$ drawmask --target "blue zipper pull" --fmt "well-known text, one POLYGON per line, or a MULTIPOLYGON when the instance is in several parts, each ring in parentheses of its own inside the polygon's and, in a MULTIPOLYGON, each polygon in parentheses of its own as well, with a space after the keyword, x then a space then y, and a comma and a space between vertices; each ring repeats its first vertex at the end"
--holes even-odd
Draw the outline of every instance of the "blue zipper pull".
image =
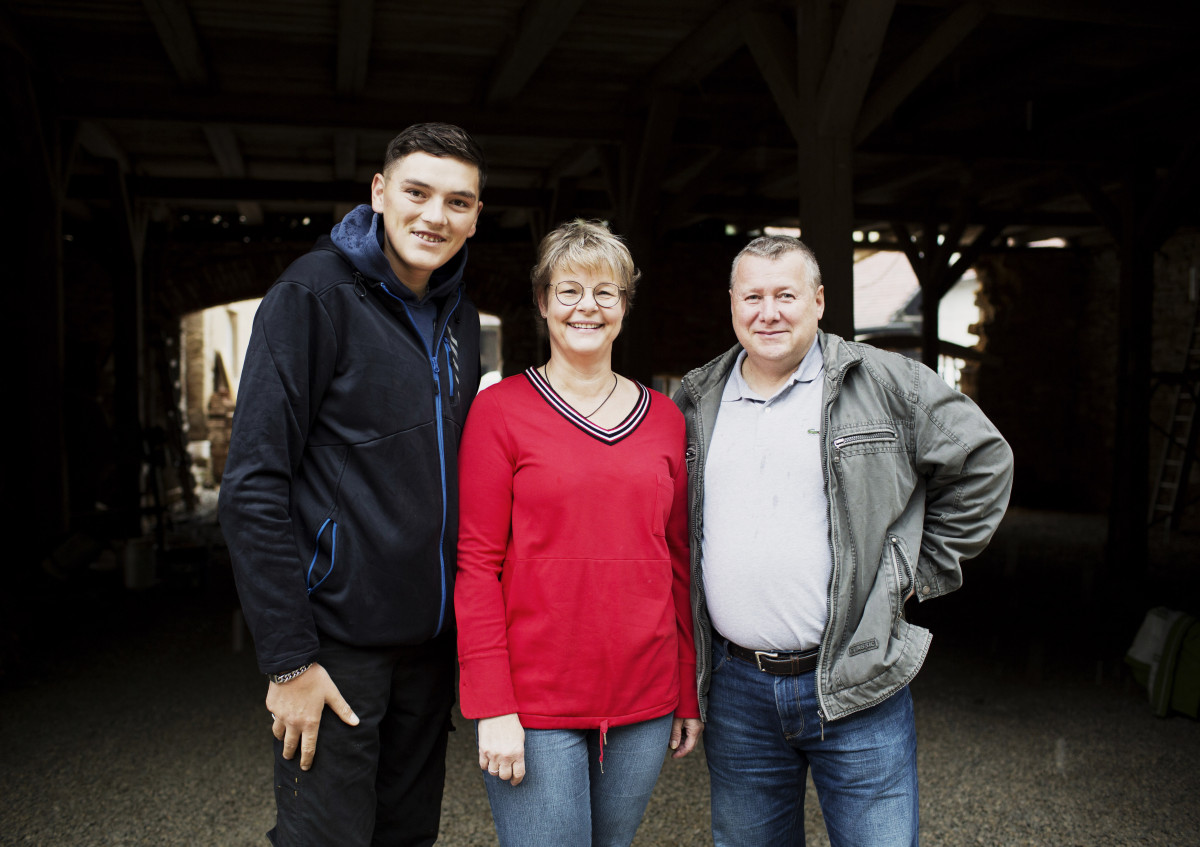
POLYGON ((439 378, 440 372, 440 368, 437 357, 435 353, 431 358, 433 377, 433 392, 436 397, 440 392, 440 382, 439 378))
POLYGON ((443 346, 446 352, 448 364, 448 372, 447 370, 450 397, 454 398, 454 369, 451 362, 451 350, 449 341, 443 336, 443 346))

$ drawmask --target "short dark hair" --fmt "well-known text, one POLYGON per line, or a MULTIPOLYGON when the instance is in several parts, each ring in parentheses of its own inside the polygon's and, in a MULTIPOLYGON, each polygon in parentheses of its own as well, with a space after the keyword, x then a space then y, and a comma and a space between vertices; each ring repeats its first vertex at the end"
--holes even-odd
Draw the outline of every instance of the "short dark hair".
POLYGON ((395 162, 413 153, 421 152, 438 158, 447 157, 457 159, 475 166, 479 174, 479 189, 481 194, 487 177, 486 162, 482 150, 470 135, 459 127, 448 123, 430 122, 410 125, 388 143, 383 166, 384 175, 395 162))

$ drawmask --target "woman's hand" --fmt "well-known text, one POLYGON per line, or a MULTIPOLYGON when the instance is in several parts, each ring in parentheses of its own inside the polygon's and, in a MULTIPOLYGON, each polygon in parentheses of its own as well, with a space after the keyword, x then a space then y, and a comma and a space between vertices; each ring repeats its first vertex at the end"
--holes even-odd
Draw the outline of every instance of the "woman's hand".
POLYGON ((671 758, 676 759, 683 758, 693 750, 704 728, 703 722, 694 718, 673 718, 670 742, 670 748, 674 751, 671 758))
POLYGON ((492 718, 479 719, 477 727, 479 759, 481 769, 486 770, 491 774, 516 786, 520 784, 526 774, 524 756, 524 731, 516 713, 492 718))

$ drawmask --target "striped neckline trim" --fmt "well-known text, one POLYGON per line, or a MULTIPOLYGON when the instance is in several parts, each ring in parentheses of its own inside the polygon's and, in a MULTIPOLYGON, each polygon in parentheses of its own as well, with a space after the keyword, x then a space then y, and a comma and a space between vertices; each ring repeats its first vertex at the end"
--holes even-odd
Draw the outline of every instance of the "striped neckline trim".
POLYGON ((650 407, 650 393, 642 384, 635 382, 639 392, 637 401, 632 410, 618 426, 612 429, 605 429, 595 424, 579 413, 556 392, 549 383, 535 367, 530 367, 524 373, 530 383, 549 405, 570 423, 597 440, 609 444, 614 444, 622 440, 634 432, 646 416, 650 407))

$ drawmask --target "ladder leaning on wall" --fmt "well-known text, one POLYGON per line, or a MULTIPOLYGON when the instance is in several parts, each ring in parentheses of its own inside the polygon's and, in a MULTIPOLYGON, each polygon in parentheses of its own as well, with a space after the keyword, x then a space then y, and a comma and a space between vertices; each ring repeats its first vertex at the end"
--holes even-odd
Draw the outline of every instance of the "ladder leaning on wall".
POLYGON ((1189 476, 1195 457, 1200 416, 1197 408, 1200 395, 1200 299, 1196 299, 1193 309, 1187 347, 1182 366, 1177 373, 1163 375, 1173 393, 1170 416, 1165 427, 1161 429, 1165 439, 1150 503, 1149 522, 1152 525, 1161 519, 1164 523, 1164 533, 1169 535, 1171 529, 1177 526, 1186 501, 1189 476))

